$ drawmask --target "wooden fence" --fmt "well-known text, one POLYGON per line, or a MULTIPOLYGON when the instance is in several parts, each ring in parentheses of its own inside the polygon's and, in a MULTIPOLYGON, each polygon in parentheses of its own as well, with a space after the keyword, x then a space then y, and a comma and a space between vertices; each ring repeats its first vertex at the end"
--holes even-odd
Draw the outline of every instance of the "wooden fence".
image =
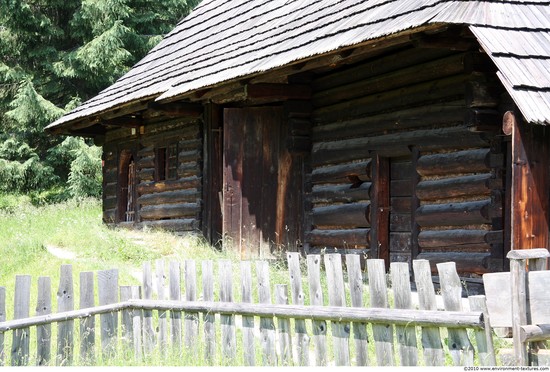
POLYGON ((14 365, 83 365, 104 363, 126 347, 138 365, 152 353, 190 355, 192 361, 181 359, 181 363, 197 365, 437 365, 475 365, 496 365, 489 328, 484 325, 484 296, 469 297, 470 311, 462 311, 462 287, 453 262, 437 264, 445 310, 438 310, 429 262, 420 259, 412 263, 419 303, 414 304, 410 281, 411 276, 408 263, 392 263, 389 276, 385 273, 384 260, 369 259, 363 272, 358 255, 346 255, 344 266, 341 254, 311 255, 304 262, 298 253, 288 253, 288 273, 284 275, 286 284, 271 285, 269 263, 262 261, 233 263, 226 260, 200 262, 186 260, 181 268, 180 262, 170 262, 167 269, 164 261, 156 261, 155 274, 150 263, 143 264, 142 286, 119 286, 118 270, 79 273, 79 294, 75 292, 71 265, 62 265, 57 295, 57 313, 52 312, 51 280, 47 277, 38 277, 38 293, 35 316, 29 317, 31 276, 17 275, 14 297, 14 320, 5 321, 5 289, 0 287, 0 355, 2 363, 14 365), (9 330, 12 334, 10 353, 4 351, 10 340, 3 338, 9 330), (79 310, 74 309, 75 293, 79 299, 79 310), (80 328, 74 329, 77 318, 80 328), (473 344, 477 345, 475 359, 473 344))

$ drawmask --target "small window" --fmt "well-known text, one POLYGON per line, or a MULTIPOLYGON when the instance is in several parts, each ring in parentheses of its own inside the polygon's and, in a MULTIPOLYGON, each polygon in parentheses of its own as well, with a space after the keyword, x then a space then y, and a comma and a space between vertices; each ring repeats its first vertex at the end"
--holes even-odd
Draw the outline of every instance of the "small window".
POLYGON ((173 180, 177 178, 177 160, 178 156, 177 149, 177 144, 170 144, 169 146, 161 148, 156 149, 155 157, 156 161, 155 172, 155 181, 173 180))

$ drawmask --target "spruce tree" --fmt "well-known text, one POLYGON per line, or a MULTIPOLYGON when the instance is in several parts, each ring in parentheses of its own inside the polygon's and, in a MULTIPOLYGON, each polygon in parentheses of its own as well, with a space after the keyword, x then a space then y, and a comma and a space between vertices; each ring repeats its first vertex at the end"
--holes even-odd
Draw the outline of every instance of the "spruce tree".
MULTIPOLYGON (((68 181, 69 168, 60 164, 62 160, 75 160, 70 155, 64 154, 63 138, 45 135, 43 127, 80 103, 92 97, 126 72, 140 59, 196 5, 198 0, 0 0, 0 150, 4 142, 29 149, 25 157, 11 157, 0 151, 0 182, 8 180, 12 169, 14 178, 21 176, 21 166, 32 159, 31 165, 40 169, 41 178, 35 178, 34 184, 16 188, 25 192, 30 188, 38 189, 51 186, 53 180, 68 181)), ((90 154, 98 154, 97 150, 90 149, 90 154)))

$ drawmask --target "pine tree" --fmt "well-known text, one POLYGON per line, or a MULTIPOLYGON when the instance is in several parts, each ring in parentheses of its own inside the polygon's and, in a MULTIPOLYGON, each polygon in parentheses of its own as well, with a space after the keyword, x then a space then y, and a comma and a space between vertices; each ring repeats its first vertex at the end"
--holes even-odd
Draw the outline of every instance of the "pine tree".
MULTIPOLYGON (((45 135, 43 127, 83 101, 87 100, 112 83, 148 52, 200 0, 0 0, 0 143, 7 141, 15 142, 20 146, 27 145, 31 152, 26 159, 7 159, 0 151, 0 160, 23 164, 31 159, 36 167, 40 166, 42 173, 52 172, 51 179, 57 177, 64 183, 68 178, 67 167, 60 166, 63 147, 55 149, 64 139, 45 135)), ((35 188, 49 187, 49 183, 38 183, 35 188)), ((6 175, 6 164, 4 170, 0 169, 0 174, 6 175)))

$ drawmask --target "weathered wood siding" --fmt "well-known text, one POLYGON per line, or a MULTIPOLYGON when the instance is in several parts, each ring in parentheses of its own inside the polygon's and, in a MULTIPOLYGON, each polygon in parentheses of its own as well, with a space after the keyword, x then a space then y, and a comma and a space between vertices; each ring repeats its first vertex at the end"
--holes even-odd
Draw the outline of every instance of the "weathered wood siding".
POLYGON ((491 257, 502 251, 502 186, 504 157, 499 136, 499 114, 497 110, 500 91, 494 81, 493 67, 485 55, 475 52, 452 52, 447 50, 410 48, 402 50, 318 77, 313 82, 312 170, 309 179, 309 202, 311 219, 307 222, 306 247, 313 252, 325 249, 351 249, 399 261, 411 262, 411 258, 426 257, 433 261, 456 260, 460 271, 478 273, 486 271, 491 257), (389 215, 386 204, 389 192, 389 215))
POLYGON ((202 146, 201 131, 202 121, 182 118, 147 123, 141 128, 136 128, 134 136, 129 128, 116 129, 107 133, 103 159, 104 163, 104 206, 103 217, 105 222, 110 223, 117 222, 117 201, 120 155, 123 150, 130 151, 134 154, 137 180, 136 191, 136 206, 137 212, 136 225, 162 228, 177 231, 191 231, 200 228, 201 204, 201 192, 202 146), (176 176, 171 179, 157 181, 155 173, 156 169, 155 149, 164 148, 171 145, 177 150, 174 159, 177 164, 176 176))

